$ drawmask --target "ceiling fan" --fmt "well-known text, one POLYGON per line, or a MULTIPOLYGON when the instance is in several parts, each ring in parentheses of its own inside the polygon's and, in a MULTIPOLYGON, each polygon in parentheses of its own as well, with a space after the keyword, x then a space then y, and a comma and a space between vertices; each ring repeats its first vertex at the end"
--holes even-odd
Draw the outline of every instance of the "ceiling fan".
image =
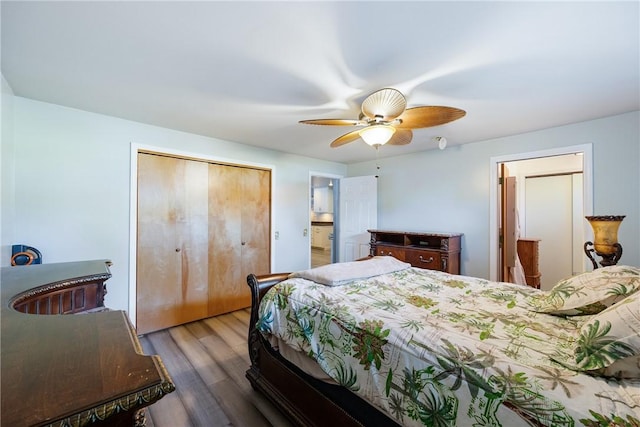
POLYGON ((444 106, 420 106, 406 109, 406 99, 400 91, 392 88, 384 88, 371 94, 364 99, 358 119, 323 119, 301 120, 299 123, 319 125, 348 126, 358 126, 363 128, 345 134, 334 140, 331 144, 333 148, 341 146, 361 138, 368 144, 376 147, 388 143, 392 145, 405 145, 411 142, 413 135, 412 129, 431 127, 448 123, 463 117, 467 113, 463 110, 444 106))

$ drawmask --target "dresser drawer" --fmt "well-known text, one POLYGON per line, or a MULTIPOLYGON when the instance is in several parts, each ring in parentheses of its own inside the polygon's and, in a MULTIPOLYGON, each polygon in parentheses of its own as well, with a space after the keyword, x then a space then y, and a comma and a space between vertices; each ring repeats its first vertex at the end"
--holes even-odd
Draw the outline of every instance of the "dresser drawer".
POLYGON ((405 261, 405 249, 397 246, 388 245, 382 245, 378 244, 376 248, 375 253, 376 256, 392 256, 401 261, 405 261))
POLYGON ((404 261, 409 263, 415 267, 434 270, 442 270, 441 256, 440 252, 435 251, 421 250, 414 250, 407 249, 405 252, 405 257, 404 261))

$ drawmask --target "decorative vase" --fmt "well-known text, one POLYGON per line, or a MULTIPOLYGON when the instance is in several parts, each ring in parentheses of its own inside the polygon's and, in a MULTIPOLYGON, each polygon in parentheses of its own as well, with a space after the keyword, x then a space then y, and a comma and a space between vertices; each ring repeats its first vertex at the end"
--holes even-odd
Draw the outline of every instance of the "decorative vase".
POLYGON ((598 266, 590 253, 594 252, 603 258, 600 264, 603 266, 615 265, 620 258, 622 253, 622 247, 618 242, 618 237, 617 235, 619 227, 626 215, 607 215, 603 216, 586 216, 585 218, 589 221, 594 233, 594 242, 586 242, 584 246, 585 252, 592 262, 595 270, 598 266), (587 245, 592 245, 594 249, 588 249, 587 245))

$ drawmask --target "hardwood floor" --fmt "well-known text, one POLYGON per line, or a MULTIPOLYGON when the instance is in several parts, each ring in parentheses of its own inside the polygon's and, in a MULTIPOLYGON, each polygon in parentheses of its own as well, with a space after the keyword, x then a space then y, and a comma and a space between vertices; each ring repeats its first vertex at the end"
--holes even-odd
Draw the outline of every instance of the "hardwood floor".
POLYGON ((331 263, 331 251, 325 250, 319 248, 311 247, 311 267, 313 268, 331 263))
POLYGON ((292 427, 291 423, 260 393, 253 390, 245 376, 249 363, 247 340, 249 316, 249 308, 231 313, 147 334, 139 338, 145 353, 160 355, 176 386, 176 390, 149 407, 146 415, 147 427, 192 427, 243 426, 252 427, 273 426, 292 427))
MULTIPOLYGON (((216 427, 220 426, 259 427, 267 426, 294 427, 261 393, 253 390, 244 374, 250 366, 247 341, 249 317, 249 308, 139 336, 145 354, 155 354, 160 355, 177 389, 149 407, 146 414, 147 427, 216 427)), ((312 247, 312 267, 331 263, 330 252, 312 247)))

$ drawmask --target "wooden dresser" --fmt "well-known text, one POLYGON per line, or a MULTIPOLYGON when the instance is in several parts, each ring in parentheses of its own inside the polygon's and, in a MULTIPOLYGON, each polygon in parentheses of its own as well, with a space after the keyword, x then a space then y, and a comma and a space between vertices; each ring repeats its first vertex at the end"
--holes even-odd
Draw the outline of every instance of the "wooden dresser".
POLYGON ((103 306, 104 282, 111 277, 106 260, 5 267, 1 269, 0 309, 1 321, 1 425, 14 427, 27 426, 144 426, 144 408, 173 391, 175 387, 159 356, 144 356, 136 333, 124 311, 105 310, 103 306), (66 315, 62 313, 82 313, 66 315))
POLYGON ((539 289, 541 282, 541 274, 539 270, 539 243, 540 239, 519 238, 517 242, 517 253, 523 268, 527 285, 539 289))
POLYGON ((370 256, 390 255, 415 267, 442 271, 454 274, 460 274, 461 233, 443 233, 404 231, 366 230, 371 234, 370 251, 370 256))

